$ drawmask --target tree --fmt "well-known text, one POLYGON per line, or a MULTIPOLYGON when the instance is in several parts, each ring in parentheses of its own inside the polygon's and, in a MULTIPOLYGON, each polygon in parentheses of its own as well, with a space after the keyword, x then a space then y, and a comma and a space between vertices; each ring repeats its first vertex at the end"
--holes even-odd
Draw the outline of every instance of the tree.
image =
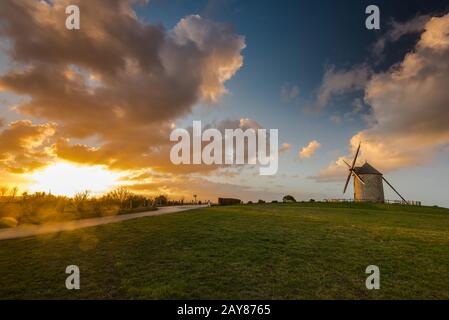
POLYGON ((111 198, 111 199, 119 202, 122 204, 126 202, 131 195, 131 192, 129 191, 124 187, 120 187, 108 193, 107 196, 111 198))
POLYGON ((10 197, 9 201, 12 202, 14 201, 16 196, 17 196, 18 191, 18 187, 17 186, 13 187, 10 191, 10 197))
POLYGON ((156 205, 166 205, 168 203, 168 199, 167 196, 163 195, 160 195, 156 197, 155 200, 156 205))
POLYGON ((296 202, 296 200, 293 196, 289 195, 287 195, 283 197, 283 202, 296 202))

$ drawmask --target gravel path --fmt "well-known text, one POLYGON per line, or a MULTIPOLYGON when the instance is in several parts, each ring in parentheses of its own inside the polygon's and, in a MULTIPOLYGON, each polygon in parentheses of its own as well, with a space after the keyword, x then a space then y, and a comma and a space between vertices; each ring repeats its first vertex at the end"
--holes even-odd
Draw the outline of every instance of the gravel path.
POLYGON ((151 211, 119 215, 115 216, 94 218, 61 222, 49 223, 41 225, 26 225, 13 228, 0 229, 0 240, 20 238, 39 235, 42 234, 66 231, 89 227, 123 221, 137 218, 161 215, 185 211, 193 209, 207 207, 204 205, 187 205, 183 206, 162 207, 155 211, 151 211))

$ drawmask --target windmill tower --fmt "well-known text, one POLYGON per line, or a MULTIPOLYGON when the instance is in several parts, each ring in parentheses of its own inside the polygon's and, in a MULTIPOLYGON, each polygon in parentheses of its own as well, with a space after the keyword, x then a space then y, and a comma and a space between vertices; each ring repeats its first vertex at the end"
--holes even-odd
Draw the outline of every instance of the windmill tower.
POLYGON ((382 173, 381 173, 373 167, 367 162, 363 166, 359 167, 354 167, 354 173, 358 175, 356 177, 354 180, 354 199, 357 201, 384 202, 383 177, 382 173))
POLYGON ((405 203, 409 203, 399 193, 383 176, 384 175, 367 162, 363 166, 355 167, 355 166, 360 149, 360 143, 351 166, 345 160, 345 162, 349 169, 349 173, 345 185, 343 192, 344 194, 346 192, 351 176, 354 176, 354 201, 361 202, 385 202, 383 184, 384 181, 405 203))

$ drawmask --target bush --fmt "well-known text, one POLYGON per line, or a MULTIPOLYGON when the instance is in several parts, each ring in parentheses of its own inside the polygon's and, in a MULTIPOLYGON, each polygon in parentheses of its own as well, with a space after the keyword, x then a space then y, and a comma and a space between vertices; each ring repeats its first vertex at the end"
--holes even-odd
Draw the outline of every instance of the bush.
POLYGON ((293 196, 289 195, 287 195, 283 197, 283 202, 296 202, 296 200, 293 196))
POLYGON ((85 192, 78 193, 74 195, 73 201, 75 205, 77 212, 81 214, 86 213, 84 212, 88 211, 88 203, 90 192, 88 191, 83 191, 85 192))
POLYGON ((18 225, 18 221, 15 218, 11 217, 3 217, 1 218, 0 219, 0 228, 7 228, 16 227, 18 225))
MULTIPOLYGON (((33 194, 23 193, 21 197, 11 196, 0 201, 0 209, 1 227, 13 227, 24 223, 31 224, 39 224, 54 221, 65 221, 86 218, 98 217, 115 215, 123 213, 152 210, 154 201, 141 195, 134 194, 124 188, 119 188, 99 197, 91 196, 89 191, 85 191, 77 194, 72 198, 61 196, 56 196, 41 192, 37 192, 33 194)), ((168 198, 164 195, 162 202, 168 203, 168 198)))

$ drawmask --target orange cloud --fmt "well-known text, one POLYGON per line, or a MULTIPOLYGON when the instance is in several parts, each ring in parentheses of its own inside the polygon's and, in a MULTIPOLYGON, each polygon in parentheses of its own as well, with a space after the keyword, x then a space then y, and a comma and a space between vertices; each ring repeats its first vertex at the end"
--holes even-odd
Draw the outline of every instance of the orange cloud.
POLYGON ((321 145, 318 141, 314 140, 310 142, 309 143, 309 144, 301 149, 298 154, 298 158, 301 159, 307 159, 313 156, 317 150, 321 147, 321 145))
POLYGON ((172 129, 171 124, 191 112, 193 105, 202 101, 217 101, 226 91, 225 82, 231 78, 243 64, 241 52, 245 46, 245 38, 235 33, 230 25, 207 20, 197 15, 184 17, 172 30, 165 30, 162 26, 149 24, 139 20, 132 7, 136 1, 128 0, 101 0, 79 1, 56 0, 51 2, 28 0, 21 1, 5 0, 1 2, 0 19, 0 36, 12 43, 7 53, 16 66, 0 77, 0 89, 21 95, 30 97, 14 109, 23 116, 36 118, 58 124, 57 139, 51 150, 60 158, 85 164, 103 164, 118 170, 153 168, 174 172, 196 171, 195 166, 175 167, 169 161, 169 134, 172 129), (78 5, 82 14, 81 30, 69 31, 64 26, 65 8, 69 3, 78 5), (94 138, 95 144, 84 143, 70 144, 75 139, 88 140, 94 138))
POLYGON ((36 125, 26 120, 11 122, 0 134, 0 167, 10 172, 17 173, 27 172, 42 167, 52 156, 49 147, 56 128, 55 124, 50 124, 36 125))

